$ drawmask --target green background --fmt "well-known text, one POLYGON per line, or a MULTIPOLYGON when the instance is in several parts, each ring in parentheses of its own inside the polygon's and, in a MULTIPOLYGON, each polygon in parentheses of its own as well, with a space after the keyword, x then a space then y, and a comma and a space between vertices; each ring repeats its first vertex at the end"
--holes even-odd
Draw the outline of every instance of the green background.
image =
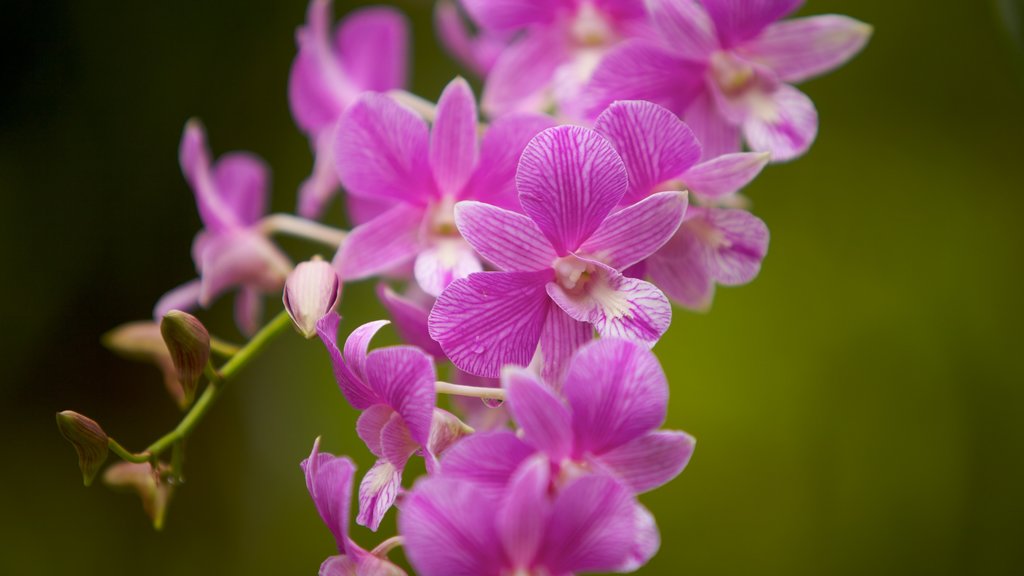
MULTIPOLYGON (((803 13, 843 12, 876 26, 868 50, 841 71, 802 86, 821 110, 821 136, 805 159, 768 169, 749 189, 756 211, 772 228, 772 245, 761 276, 749 287, 720 290, 709 315, 677 311, 673 327, 657 348, 673 385, 668 426, 693 432, 700 444, 689 469, 672 484, 643 498, 657 515, 664 543, 645 574, 1024 574, 1024 459, 1021 274, 1024 257, 1022 150, 1024 90, 1019 41, 995 10, 1014 1, 812 0, 803 13)), ((333 545, 308 499, 298 464, 319 434, 328 450, 351 453, 365 471, 369 455, 352 431, 354 414, 338 393, 321 346, 288 334, 244 374, 195 433, 189 447, 186 485, 173 501, 164 533, 152 532, 134 497, 81 486, 74 455, 53 424, 53 413, 70 407, 93 417, 128 447, 143 447, 178 420, 153 368, 120 360, 101 347, 98 336, 121 322, 148 317, 156 297, 194 274, 188 250, 199 221, 175 158, 182 125, 193 114, 205 120, 215 152, 249 148, 272 164, 275 210, 289 210, 311 163, 306 141, 294 127, 286 103, 286 80, 304 2, 175 0, 87 2, 21 0, 6 4, 0 26, 4 71, 0 102, 0 252, 3 264, 0 417, 0 574, 312 574, 333 545)), ((396 2, 415 22, 413 89, 431 100, 458 70, 440 51, 431 32, 429 2, 396 2)), ((348 288, 342 307, 347 326, 384 316, 368 283, 348 288)), ((237 339, 226 300, 202 316, 218 334, 237 339)), ((370 546, 380 538, 357 527, 355 539, 370 546)), ((298 257, 310 254, 311 246, 287 244, 298 257)))

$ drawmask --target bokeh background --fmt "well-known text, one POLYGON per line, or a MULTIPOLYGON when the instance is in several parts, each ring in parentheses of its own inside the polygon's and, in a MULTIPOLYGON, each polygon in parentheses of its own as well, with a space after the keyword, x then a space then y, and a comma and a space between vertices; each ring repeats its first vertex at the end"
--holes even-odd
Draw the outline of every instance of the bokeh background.
MULTIPOLYGON (((664 541, 661 552, 642 573, 710 575, 761 574, 1024 574, 1024 313, 1021 302, 1024 247, 1022 163, 1024 116, 1020 2, 1009 0, 934 3, 929 0, 811 0, 803 13, 843 12, 876 25, 876 34, 866 52, 840 72, 804 85, 822 112, 821 134, 810 154, 794 164, 771 167, 749 189, 756 211, 772 228, 772 246, 761 277, 748 287, 720 290, 710 314, 677 313, 673 327, 657 349, 673 384, 669 426, 688 430, 700 439, 696 456, 680 479, 643 499, 657 514, 664 541)), ((121 323, 146 317, 162 292, 194 275, 188 247, 200 223, 175 158, 182 125, 192 115, 205 120, 215 152, 248 148, 273 166, 274 208, 289 211, 311 160, 306 141, 293 126, 286 102, 286 79, 305 5, 303 0, 91 2, 17 0, 5 3, 0 25, 3 67, 0 95, 0 225, 2 349, 0 403, 0 574, 313 574, 333 545, 307 497, 298 464, 318 434, 329 451, 351 453, 365 471, 369 455, 352 432, 354 414, 338 393, 320 344, 287 335, 246 372, 194 434, 188 449, 187 483, 173 501, 164 533, 154 533, 133 496, 81 486, 73 452, 54 427, 53 413, 70 407, 93 417, 130 448, 145 446, 179 419, 153 368, 119 359, 100 346, 100 334, 121 323)), ((414 22, 413 89, 432 100, 458 69, 440 50, 431 31, 430 2, 394 1, 414 22)), ((342 309, 350 325, 384 316, 368 284, 349 288, 342 309)), ((202 316, 217 334, 237 339, 226 300, 202 316)), ((286 246, 300 258, 316 248, 296 241, 286 246)), ((380 539, 359 527, 354 536, 366 545, 380 539)), ((338 1, 339 15, 354 7, 338 1)))

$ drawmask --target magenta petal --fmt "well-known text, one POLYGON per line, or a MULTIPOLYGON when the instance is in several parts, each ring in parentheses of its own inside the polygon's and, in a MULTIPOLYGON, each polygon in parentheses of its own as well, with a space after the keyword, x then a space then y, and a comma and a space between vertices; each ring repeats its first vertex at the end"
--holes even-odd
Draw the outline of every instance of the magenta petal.
POLYGON ((712 228, 711 232, 700 230, 707 255, 707 266, 712 277, 718 282, 725 285, 740 285, 752 281, 760 271, 761 263, 767 252, 769 240, 769 231, 763 221, 746 211, 738 209, 707 209, 700 220, 694 220, 712 228))
POLYGON ((775 23, 767 27, 761 35, 740 47, 738 51, 748 56, 753 60, 772 69, 782 81, 794 83, 801 82, 830 71, 844 64, 863 49, 872 33, 872 27, 849 17, 837 15, 823 15, 775 23))
POLYGON ((754 37, 775 21, 794 11, 802 4, 804 0, 703 0, 704 5, 716 27, 719 38, 724 48, 729 48, 739 43, 754 37))
POLYGON ((685 222, 679 232, 660 250, 647 260, 647 270, 651 280, 675 302, 692 310, 705 310, 710 306, 714 290, 714 282, 707 265, 704 247, 692 230, 687 229, 685 222))
POLYGON ((500 574, 503 557, 500 540, 495 528, 494 515, 494 500, 489 498, 470 482, 441 477, 433 477, 420 481, 404 501, 398 520, 399 533, 405 538, 405 552, 416 573, 425 576, 487 576, 500 574))
POLYGON ((381 430, 381 446, 384 457, 399 470, 403 469, 409 459, 420 449, 420 445, 411 437, 410 432, 403 419, 395 412, 381 430))
POLYGON ((539 558, 540 562, 553 574, 612 571, 628 563, 634 547, 634 531, 636 527, 635 502, 628 490, 609 477, 592 475, 581 477, 564 488, 555 500, 539 558))
POLYGON ((668 397, 668 384, 660 365, 653 353, 642 345, 619 339, 600 339, 585 346, 577 355, 570 367, 563 389, 572 411, 577 453, 599 454, 627 443, 660 426, 666 416, 668 397))
POLYGON ((641 504, 636 503, 634 507, 635 517, 635 524, 633 529, 634 539, 632 549, 627 562, 617 568, 615 572, 624 573, 634 572, 647 563, 658 551, 661 541, 659 531, 652 513, 641 504))
POLYGON ((475 167, 477 158, 477 112, 473 93, 467 82, 461 78, 456 78, 447 85, 438 102, 436 116, 431 134, 430 151, 430 162, 438 190, 445 194, 454 195, 459 193, 475 167))
POLYGON ((355 354, 355 363, 352 362, 353 354, 349 354, 350 342, 353 348, 359 348, 355 342, 361 341, 368 344, 369 339, 379 326, 365 325, 352 332, 345 346, 346 355, 342 355, 337 343, 337 335, 340 318, 333 313, 325 316, 317 322, 317 333, 327 349, 329 354, 335 378, 346 400, 356 409, 363 410, 379 402, 381 398, 364 382, 363 365, 365 354, 365 346, 361 355, 355 354))
POLYGON ((359 90, 381 92, 401 88, 406 85, 409 36, 409 22, 399 10, 385 6, 374 6, 352 11, 341 23, 335 41, 344 71, 359 90))
POLYGON ((428 160, 429 154, 429 132, 426 122, 412 111, 383 94, 366 93, 343 114, 335 134, 334 157, 340 180, 348 192, 355 195, 379 198, 384 197, 415 204, 424 204, 437 194, 428 160))
POLYGON ((366 363, 368 355, 369 345, 373 338, 380 329, 390 323, 385 320, 379 320, 366 323, 353 330, 346 339, 343 351, 345 361, 355 376, 364 381, 367 380, 367 374, 366 363))
POLYGON ((243 335, 247 337, 251 337, 259 330, 263 314, 263 294, 258 290, 247 286, 243 286, 236 295, 234 305, 234 317, 236 324, 243 335))
POLYGON ((373 531, 377 530, 384 516, 394 503, 401 486, 402 471, 386 460, 378 460, 365 474, 360 484, 359 491, 359 497, 360 509, 356 521, 360 525, 365 526, 373 531))
POLYGON ((405 572, 385 558, 380 558, 367 552, 353 550, 347 555, 340 555, 327 558, 321 565, 319 571, 319 576, 406 576, 405 572))
POLYGON ((645 259, 662 247, 678 230, 687 208, 687 194, 683 192, 661 192, 650 196, 609 216, 586 242, 580 248, 577 254, 600 261, 617 270, 623 270, 645 259))
POLYGON ((420 230, 425 214, 423 207, 401 203, 395 206, 383 214, 353 229, 341 246, 333 262, 339 270, 339 276, 345 281, 358 280, 382 273, 412 260, 421 248, 420 230))
POLYGON ((211 160, 204 127, 198 120, 189 120, 186 124, 179 147, 179 162, 183 173, 194 193, 199 213, 205 227, 215 232, 239 226, 237 218, 219 195, 211 174, 211 160))
POLYGON ((422 349, 426 352, 438 358, 443 358, 444 354, 440 347, 429 335, 427 324, 431 303, 420 304, 412 299, 398 294, 385 284, 378 284, 376 293, 379 299, 391 316, 396 330, 404 342, 422 349))
POLYGON ((666 330, 671 321, 671 306, 665 296, 654 285, 638 279, 627 277, 615 270, 591 260, 593 275, 585 289, 579 292, 568 292, 557 283, 548 283, 546 292, 556 304, 570 316, 578 321, 591 323, 602 337, 617 337, 642 342, 652 347, 666 330))
POLYGON ((416 348, 403 346, 394 346, 375 350, 368 355, 366 361, 367 382, 380 396, 389 405, 402 417, 414 441, 421 445, 426 445, 429 437, 432 414, 435 404, 435 372, 431 356, 416 348))
POLYGON ((363 411, 356 422, 356 430, 357 434, 371 452, 379 458, 384 458, 384 453, 382 443, 382 431, 395 413, 393 409, 384 404, 374 404, 363 411))
POLYGON ((496 517, 497 528, 505 551, 512 566, 522 568, 531 566, 543 542, 552 507, 549 497, 550 464, 548 460, 542 457, 535 457, 523 464, 511 480, 496 517))
POLYGON ((717 198, 735 193, 753 180, 767 164, 770 158, 770 153, 734 153, 720 156, 709 161, 696 165, 684 174, 682 179, 687 189, 704 198, 717 198))
POLYGON ((513 417, 521 429, 523 438, 527 443, 548 454, 551 460, 557 462, 567 457, 572 449, 573 439, 570 413, 560 398, 545 384, 539 381, 535 375, 526 369, 509 367, 503 371, 502 382, 507 394, 507 402, 513 417))
POLYGON ((718 46, 718 42, 713 24, 702 6, 691 0, 648 0, 647 4, 651 19, 654 23, 664 44, 671 47, 679 55, 692 60, 699 61, 706 59, 718 46))
POLYGON ((528 364, 536 349, 549 304, 545 292, 545 283, 551 279, 551 270, 534 272, 485 272, 473 274, 450 284, 438 299, 430 315, 428 324, 431 337, 438 342, 455 365, 472 374, 493 378, 498 376, 502 367, 507 364, 522 365, 528 364))
POLYGON ((301 129, 310 137, 315 137, 326 127, 335 121, 344 108, 358 92, 342 69, 331 43, 331 19, 332 6, 330 0, 311 0, 307 12, 307 22, 297 33, 298 52, 289 73, 288 98, 293 117, 301 129))
POLYGON ((490 30, 501 31, 513 30, 537 24, 544 24, 552 22, 560 12, 573 4, 567 0, 462 0, 462 4, 476 23, 483 28, 490 30))
POLYGON ((510 271, 529 271, 549 269, 557 256, 535 223, 527 216, 484 203, 473 201, 462 201, 455 206, 455 221, 461 235, 481 256, 501 270, 510 271))
POLYGON ((749 146, 754 150, 771 152, 773 162, 785 162, 803 155, 810 147, 816 137, 818 128, 818 115, 813 103, 804 93, 789 85, 783 84, 772 92, 756 96, 759 101, 743 123, 743 134, 749 146))
POLYGON ((353 477, 355 470, 354 464, 347 458, 319 452, 319 438, 316 438, 310 457, 302 461, 301 466, 305 474, 307 488, 322 519, 335 537, 339 552, 346 553, 348 519, 353 477))
POLYGON ((201 291, 201 281, 197 279, 171 289, 162 296, 154 306, 153 315, 155 321, 159 322, 167 312, 173 310, 190 311, 195 309, 199 304, 199 298, 201 291))
POLYGON ((540 339, 541 373, 542 379, 555 389, 560 389, 566 371, 572 357, 580 347, 594 338, 594 329, 590 324, 575 320, 557 306, 550 306, 540 339))
POLYGON ((629 442, 602 453, 597 458, 603 467, 609 470, 635 492, 640 493, 651 490, 663 485, 677 476, 686 466, 693 452, 695 441, 693 437, 683 432, 669 431, 656 431, 639 437, 629 442))
POLYGON ((199 299, 201 305, 208 306, 218 296, 230 288, 237 286, 247 286, 267 292, 279 291, 292 268, 291 262, 279 248, 259 232, 251 229, 237 229, 206 237, 199 248, 198 267, 201 273, 201 289, 199 299))
POLYGON ((536 453, 535 449, 525 443, 512 432, 503 430, 494 432, 473 434, 463 439, 449 450, 442 460, 442 476, 470 481, 487 494, 496 498, 502 495, 509 480, 525 459, 536 453))
POLYGON ((516 184, 524 211, 531 217, 548 239, 559 255, 573 251, 588 238, 622 199, 628 185, 625 166, 611 144, 595 131, 575 126, 560 126, 543 131, 532 140, 524 151, 517 171, 516 184))
POLYGON ((735 153, 741 151, 740 132, 739 127, 728 122, 719 112, 711 94, 704 92, 694 99, 693 103, 686 109, 683 119, 692 130, 703 146, 703 152, 702 159, 707 160, 713 159, 726 154, 735 153))
POLYGON ((585 109, 594 117, 616 100, 646 100, 665 107, 679 115, 703 90, 706 64, 686 59, 663 46, 645 39, 633 39, 618 45, 604 57, 584 89, 585 109))
POLYGON ((253 225, 266 213, 268 200, 269 180, 269 169, 264 161, 254 154, 243 152, 233 152, 221 156, 213 166, 212 178, 217 191, 226 206, 235 216, 241 225, 253 225))
POLYGON ((678 177, 695 165, 701 157, 701 146, 690 129, 677 116, 667 109, 647 101, 620 101, 612 104, 597 118, 594 128, 612 143, 625 164, 629 179, 629 190, 624 201, 631 204, 648 196, 659 184, 678 177))
POLYGON ((523 151, 532 138, 545 129, 555 125, 555 120, 547 115, 523 113, 517 113, 500 117, 490 124, 483 136, 480 147, 479 161, 475 170, 458 198, 478 200, 519 212, 521 207, 515 191, 515 173, 523 151))
POLYGON ((415 261, 414 268, 414 276, 419 287, 428 295, 436 297, 454 280, 466 277, 473 273, 482 271, 482 266, 475 252, 461 239, 454 239, 444 238, 436 241, 434 246, 420 252, 415 261))
POLYGON ((446 51, 457 61, 478 76, 482 77, 486 75, 507 43, 505 34, 496 34, 477 30, 471 31, 468 20, 464 18, 455 0, 441 0, 435 4, 434 23, 437 36, 446 51))
POLYGON ((553 77, 560 66, 571 57, 567 40, 558 30, 530 29, 503 50, 487 77, 482 97, 482 107, 487 116, 495 118, 514 112, 538 112, 547 109, 553 103, 550 88, 553 77))
POLYGON ((326 130, 316 138, 314 146, 314 164, 312 174, 301 183, 298 194, 298 204, 297 211, 300 216, 310 219, 318 219, 323 213, 340 186, 333 162, 333 132, 326 130))
POLYGON ((424 446, 428 474, 435 474, 440 470, 436 458, 441 456, 465 437, 475 432, 453 414, 440 408, 434 408, 429 442, 424 446))

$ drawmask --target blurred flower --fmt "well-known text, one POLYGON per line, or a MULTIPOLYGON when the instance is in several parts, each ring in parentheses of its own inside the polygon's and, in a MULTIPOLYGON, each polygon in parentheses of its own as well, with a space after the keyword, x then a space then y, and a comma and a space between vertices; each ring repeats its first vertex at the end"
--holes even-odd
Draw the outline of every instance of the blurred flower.
POLYGON ((169 351, 161 333, 160 325, 152 321, 138 321, 124 324, 106 333, 102 339, 104 346, 126 358, 155 364, 161 371, 167 391, 179 407, 186 406, 185 395, 169 351))
POLYGON ((342 112, 364 91, 385 91, 404 87, 407 75, 408 25, 401 12, 385 7, 374 7, 357 10, 348 15, 332 33, 331 24, 332 0, 312 0, 308 8, 306 24, 297 31, 298 52, 291 68, 288 91, 291 110, 297 124, 309 138, 315 154, 314 173, 300 186, 298 213, 306 218, 319 218, 339 185, 332 163, 333 151, 333 129, 342 112))
POLYGON ((434 18, 437 35, 448 52, 457 60, 475 74, 485 76, 493 67, 501 53, 514 34, 489 32, 482 30, 470 31, 457 2, 453 0, 439 0, 435 6, 434 18))
POLYGON ((169 501, 173 491, 173 486, 162 476, 169 470, 162 463, 156 471, 149 463, 142 463, 120 462, 109 467, 106 471, 103 478, 104 483, 113 488, 136 492, 141 500, 145 512, 150 518, 155 529, 160 530, 163 526, 169 501))
POLYGON ((341 299, 342 285, 333 266, 317 256, 311 260, 299 264, 287 278, 283 293, 284 306, 298 331, 307 338, 313 338, 317 336, 316 323, 326 315, 333 312, 341 299))
POLYGON ((586 90, 594 114, 616 99, 641 99, 661 104, 682 115, 704 145, 707 158, 741 150, 740 132, 752 150, 771 152, 773 161, 788 161, 804 154, 816 137, 819 117, 809 97, 790 85, 826 73, 845 63, 865 46, 872 31, 871 26, 844 16, 828 15, 776 22, 799 7, 803 0, 767 0, 756 2, 738 2, 734 0, 649 0, 650 15, 657 32, 656 39, 637 39, 620 45, 601 62, 586 90))
POLYGON ((603 336, 619 336, 653 345, 669 327, 672 306, 653 284, 622 275, 621 271, 647 258, 669 239, 680 225, 686 206, 685 194, 664 191, 614 213, 627 190, 627 175, 622 160, 609 143, 593 130, 571 126, 550 128, 534 138, 524 151, 517 172, 517 189, 525 215, 477 202, 461 202, 457 207, 455 221, 461 234, 479 254, 502 271, 477 273, 453 282, 437 300, 429 320, 430 333, 457 367, 477 376, 497 377, 503 365, 527 365, 540 344, 542 373, 551 383, 558 383, 573 352, 596 331, 603 336))

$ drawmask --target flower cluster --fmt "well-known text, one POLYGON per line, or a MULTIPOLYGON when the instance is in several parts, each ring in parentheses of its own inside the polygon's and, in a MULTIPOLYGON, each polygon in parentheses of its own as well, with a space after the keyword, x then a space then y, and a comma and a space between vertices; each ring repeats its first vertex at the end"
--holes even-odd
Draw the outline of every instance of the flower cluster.
POLYGON ((192 247, 199 278, 169 292, 155 307, 156 323, 137 323, 111 334, 111 347, 158 362, 179 404, 190 412, 180 426, 139 454, 126 451, 93 421, 69 411, 58 416, 62 432, 77 448, 89 481, 110 449, 127 461, 145 502, 163 514, 188 433, 229 379, 290 319, 301 335, 322 340, 344 399, 360 413, 355 431, 377 462, 358 478, 356 522, 375 531, 396 506, 398 535, 367 551, 349 537, 348 526, 356 469, 351 459, 321 452, 319 438, 302 466, 314 505, 336 539, 339 554, 324 561, 320 574, 403 574, 387 553, 402 545, 414 570, 427 575, 565 574, 636 570, 656 554, 660 541, 654 516, 636 496, 663 485, 685 469, 695 446, 690 434, 663 429, 670 386, 652 349, 670 327, 674 305, 706 311, 718 286, 742 285, 758 276, 770 235, 741 192, 771 162, 790 161, 809 150, 819 121, 811 100, 791 85, 840 66, 866 45, 871 27, 840 15, 783 20, 801 0, 441 0, 436 5, 436 29, 448 50, 484 81, 480 107, 468 81, 454 78, 434 103, 404 91, 409 27, 400 13, 385 7, 354 11, 335 27, 330 0, 311 0, 289 80, 291 112, 315 152, 312 173, 299 189, 297 214, 266 214, 269 173, 262 160, 243 152, 212 159, 201 124, 190 120, 182 137, 180 161, 204 225, 192 247), (371 339, 388 321, 368 322, 339 339, 343 284, 372 278, 404 344, 371 349, 371 339), (204 307, 234 288, 237 326, 253 339, 240 348, 220 342, 186 311, 204 307), (273 240, 274 233, 298 236, 326 246, 334 255, 294 265, 273 240), (341 189, 353 227, 348 232, 317 221, 341 189), (287 315, 258 328, 265 295, 280 295, 287 315), (426 477, 406 480, 410 460, 423 458, 426 477), (438 369, 450 364, 453 383, 439 380, 438 369), (169 448, 175 452, 169 464, 159 458, 169 448), (218 369, 211 356, 229 359, 218 369), (206 389, 193 404, 203 377, 206 389))

